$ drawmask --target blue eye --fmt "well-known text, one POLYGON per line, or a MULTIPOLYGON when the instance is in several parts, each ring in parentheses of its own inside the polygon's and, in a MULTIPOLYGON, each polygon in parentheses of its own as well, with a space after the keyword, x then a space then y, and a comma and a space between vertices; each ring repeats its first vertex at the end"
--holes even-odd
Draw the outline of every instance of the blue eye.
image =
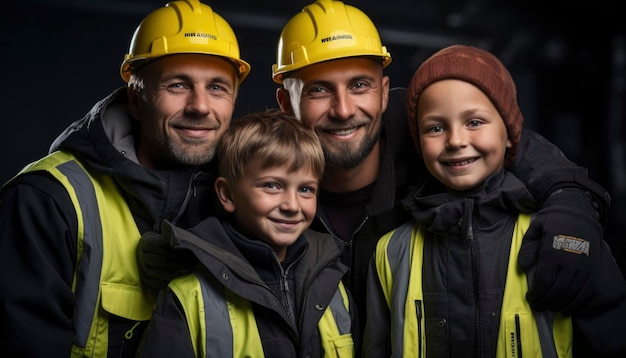
POLYGON ((428 131, 431 132, 443 132, 444 130, 443 126, 439 125, 437 125, 429 127, 428 131))
POLYGON ((474 127, 480 126, 482 123, 481 121, 477 120, 473 119, 475 120, 470 120, 468 123, 469 126, 474 127))

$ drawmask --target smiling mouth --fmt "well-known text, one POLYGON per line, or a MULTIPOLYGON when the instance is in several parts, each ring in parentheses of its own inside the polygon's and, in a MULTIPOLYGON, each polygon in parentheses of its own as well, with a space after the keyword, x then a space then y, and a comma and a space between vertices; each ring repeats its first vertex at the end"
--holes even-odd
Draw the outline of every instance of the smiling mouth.
POLYGON ((321 131, 323 132, 330 135, 339 137, 348 136, 353 134, 361 127, 352 127, 354 128, 340 129, 326 129, 321 131))
POLYGON ((292 231, 297 229, 299 226, 300 221, 282 220, 275 219, 271 219, 271 220, 276 226, 280 231, 288 232, 292 232, 292 231))
POLYGON ((468 159, 461 161, 449 161, 443 163, 448 166, 462 166, 467 165, 477 160, 476 158, 470 158, 472 159, 468 159))
POLYGON ((178 126, 174 127, 179 133, 186 137, 193 138, 204 138, 210 133, 215 130, 215 129, 207 127, 189 127, 178 126))
POLYGON ((355 132, 356 132, 357 128, 351 128, 353 129, 348 129, 332 131, 329 131, 331 134, 339 136, 344 136, 349 135, 355 132))
POLYGON ((299 223, 301 221, 295 220, 290 220, 274 219, 270 219, 273 221, 279 224, 295 225, 299 223))

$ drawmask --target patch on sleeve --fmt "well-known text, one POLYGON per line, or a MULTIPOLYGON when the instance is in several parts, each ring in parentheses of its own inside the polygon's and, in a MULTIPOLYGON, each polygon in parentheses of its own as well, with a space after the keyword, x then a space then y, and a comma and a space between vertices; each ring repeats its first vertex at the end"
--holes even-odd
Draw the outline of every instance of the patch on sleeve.
POLYGON ((571 236, 563 235, 555 235, 553 241, 553 249, 561 250, 577 254, 584 254, 589 256, 589 242, 583 239, 571 236))

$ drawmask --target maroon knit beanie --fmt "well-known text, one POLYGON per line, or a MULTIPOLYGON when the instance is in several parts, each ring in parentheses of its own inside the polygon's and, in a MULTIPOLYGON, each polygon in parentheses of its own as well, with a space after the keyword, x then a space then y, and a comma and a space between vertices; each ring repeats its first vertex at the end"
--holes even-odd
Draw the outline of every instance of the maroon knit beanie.
POLYGON ((417 121, 417 108, 418 99, 423 90, 434 82, 446 79, 457 79, 471 83, 483 91, 492 102, 503 118, 512 147, 507 149, 504 162, 505 167, 511 164, 515 157, 521 134, 523 118, 518 105, 515 84, 508 70, 493 54, 479 48, 461 45, 453 45, 439 51, 426 60, 416 71, 408 88, 407 103, 408 125, 417 151, 421 153, 419 141, 417 121))

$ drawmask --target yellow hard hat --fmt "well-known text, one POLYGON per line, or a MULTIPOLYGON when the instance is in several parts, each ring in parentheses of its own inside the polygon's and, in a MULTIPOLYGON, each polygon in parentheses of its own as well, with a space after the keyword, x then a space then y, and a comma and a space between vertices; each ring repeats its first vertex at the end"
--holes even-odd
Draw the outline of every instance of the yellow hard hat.
POLYGON ((279 40, 277 51, 277 63, 273 65, 272 70, 273 80, 277 83, 282 83, 285 74, 319 62, 335 59, 358 56, 372 56, 381 58, 383 67, 387 66, 391 61, 391 55, 381 43, 379 33, 370 18, 360 10, 354 7, 335 0, 318 0, 304 7, 301 12, 292 17, 282 30, 279 40))
POLYGON ((197 0, 179 0, 171 2, 147 15, 134 32, 130 45, 129 52, 125 57, 120 70, 121 76, 127 83, 131 74, 131 68, 144 61, 167 55, 189 53, 205 54, 219 56, 231 61, 235 65, 240 83, 247 76, 251 68, 249 64, 241 59, 238 42, 234 32, 229 24, 209 6, 197 0))

